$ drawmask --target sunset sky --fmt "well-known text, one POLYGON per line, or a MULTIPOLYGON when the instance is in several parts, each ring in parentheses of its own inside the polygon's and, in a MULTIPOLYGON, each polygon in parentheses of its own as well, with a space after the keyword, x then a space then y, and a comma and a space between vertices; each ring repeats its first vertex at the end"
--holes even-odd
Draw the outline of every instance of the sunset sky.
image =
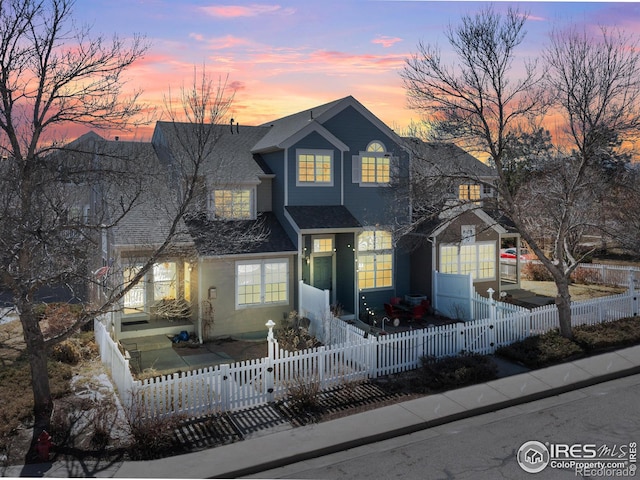
MULTIPOLYGON (((208 73, 216 77, 228 75, 236 94, 231 114, 242 125, 255 125, 346 96, 351 94, 392 128, 400 131, 419 118, 418 113, 407 108, 405 94, 399 74, 406 58, 415 52, 419 41, 440 45, 445 54, 449 47, 443 32, 449 24, 458 25, 462 14, 476 12, 487 5, 483 2, 472 2, 312 0, 252 2, 188 0, 79 0, 76 5, 76 19, 92 24, 94 32, 125 37, 138 33, 146 36, 152 44, 147 57, 129 70, 130 85, 144 90, 143 101, 159 104, 164 94, 192 81, 194 67, 205 65, 208 73)), ((520 50, 521 56, 530 58, 538 55, 551 29, 563 29, 572 24, 582 27, 615 26, 630 32, 640 32, 640 3, 549 2, 493 3, 498 13, 513 5, 529 13, 526 38, 520 50)), ((148 139, 148 129, 135 135, 140 139, 148 139)))

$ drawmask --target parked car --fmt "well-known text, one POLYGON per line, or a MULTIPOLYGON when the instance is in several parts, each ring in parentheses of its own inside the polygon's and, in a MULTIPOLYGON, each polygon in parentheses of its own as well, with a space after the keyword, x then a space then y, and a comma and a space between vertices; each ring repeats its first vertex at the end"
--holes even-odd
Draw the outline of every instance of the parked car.
MULTIPOLYGON (((509 247, 511 248, 502 249, 500 255, 500 259, 508 259, 515 260, 517 256, 517 249, 514 247, 509 247)), ((520 250, 520 261, 524 261, 531 260, 536 257, 526 249, 522 248, 520 250)))

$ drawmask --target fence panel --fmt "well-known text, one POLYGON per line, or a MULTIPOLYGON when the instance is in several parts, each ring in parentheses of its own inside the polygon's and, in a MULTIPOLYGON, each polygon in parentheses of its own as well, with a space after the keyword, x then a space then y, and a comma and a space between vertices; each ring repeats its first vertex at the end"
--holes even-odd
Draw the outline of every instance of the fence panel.
MULTIPOLYGON (((322 389, 346 382, 396 373, 417 368, 422 357, 439 358, 458 355, 463 351, 485 354, 494 353, 495 349, 533 335, 541 334, 558 327, 558 313, 555 305, 547 305, 529 311, 524 309, 509 313, 495 314, 490 309, 490 318, 413 330, 392 334, 364 337, 364 332, 353 326, 337 320, 331 327, 333 339, 343 342, 297 352, 288 352, 279 348, 274 338, 269 339, 269 357, 138 381, 134 380, 129 369, 129 363, 110 336, 104 324, 96 319, 94 329, 102 360, 110 370, 112 378, 124 405, 139 409, 139 414, 156 416, 179 414, 195 417, 219 411, 234 410, 262 404, 284 396, 292 385, 317 381, 322 389)), ((592 324, 616 320, 638 314, 638 297, 631 288, 628 293, 572 303, 573 325, 592 324)))

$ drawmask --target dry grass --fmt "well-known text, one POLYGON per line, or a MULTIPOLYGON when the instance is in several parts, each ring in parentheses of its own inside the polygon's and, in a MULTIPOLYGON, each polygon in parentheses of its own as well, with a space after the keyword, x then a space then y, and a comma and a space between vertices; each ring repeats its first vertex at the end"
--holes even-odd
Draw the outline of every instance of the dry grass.
MULTIPOLYGON (((0 456, 6 456, 9 463, 21 462, 26 454, 14 445, 19 432, 30 427, 33 420, 33 403, 30 368, 26 353, 21 324, 18 320, 0 325, 0 394, 0 456)), ((71 387, 70 382, 74 374, 84 368, 82 362, 75 366, 62 362, 50 358, 48 366, 51 392, 55 402, 71 394, 71 387)), ((80 354, 80 360, 95 356, 97 348, 93 342, 89 340, 92 336, 92 332, 86 332, 69 341, 68 345, 80 354)))
MULTIPOLYGON (((616 287, 600 285, 591 285, 573 284, 569 287, 571 296, 573 301, 577 301, 600 297, 613 295, 625 292, 627 289, 623 287, 616 287)), ((542 296, 555 297, 558 293, 554 282, 550 281, 535 281, 521 280, 521 288, 535 293, 542 296)))

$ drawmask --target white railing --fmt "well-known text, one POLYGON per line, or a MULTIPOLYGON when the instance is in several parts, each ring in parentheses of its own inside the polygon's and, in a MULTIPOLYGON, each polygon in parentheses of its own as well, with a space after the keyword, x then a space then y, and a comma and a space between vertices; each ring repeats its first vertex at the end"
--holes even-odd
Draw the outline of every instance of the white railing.
MULTIPOLYGON (((102 323, 97 320, 94 325, 102 360, 109 368, 123 404, 141 407, 140 415, 160 415, 181 414, 194 417, 221 411, 230 411, 266 403, 285 396, 292 385, 315 380, 322 390, 341 383, 380 376, 418 368, 423 357, 438 358, 458 355, 464 352, 490 355, 498 348, 533 335, 541 334, 558 327, 558 312, 555 305, 543 306, 529 311, 525 309, 498 313, 499 302, 492 301, 487 318, 379 336, 367 335, 356 327, 336 319, 331 325, 333 344, 297 352, 289 352, 279 349, 270 325, 268 337, 269 350, 268 357, 138 381, 131 376, 128 363, 102 323)), ((632 287, 627 293, 572 303, 572 325, 594 324, 638 315, 640 300, 632 287)))
POLYGON ((107 316, 105 316, 100 319, 94 319, 94 331, 96 343, 99 348, 102 363, 108 366, 110 371, 112 380, 117 390, 123 405, 127 406, 131 406, 131 396, 136 382, 133 378, 129 365, 129 361, 119 349, 117 344, 111 337, 106 326, 101 320, 106 320, 107 316))

